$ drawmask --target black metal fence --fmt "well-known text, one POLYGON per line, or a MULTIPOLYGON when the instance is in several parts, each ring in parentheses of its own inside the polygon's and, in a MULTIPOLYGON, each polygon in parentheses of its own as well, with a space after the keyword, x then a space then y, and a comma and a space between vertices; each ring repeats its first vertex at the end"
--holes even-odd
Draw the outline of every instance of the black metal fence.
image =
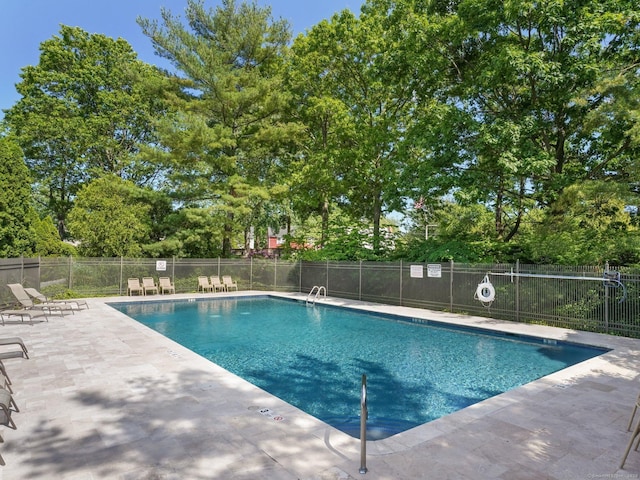
MULTIPOLYGON (((196 292, 198 275, 231 275, 241 289, 308 293, 314 286, 324 286, 330 296, 389 304, 450 311, 454 313, 484 316, 528 323, 535 323, 640 338, 640 271, 636 269, 614 269, 607 267, 576 267, 510 264, 475 265, 454 263, 430 264, 399 262, 303 262, 274 259, 147 259, 66 257, 34 259, 0 259, 0 285, 15 283, 37 287, 49 295, 100 296, 126 295, 128 277, 167 276, 173 280, 178 293, 196 292), (476 290, 486 276, 496 296, 493 302, 481 302, 476 297, 476 290)), ((8 288, 1 288, 0 299, 5 305, 13 302, 8 288)))

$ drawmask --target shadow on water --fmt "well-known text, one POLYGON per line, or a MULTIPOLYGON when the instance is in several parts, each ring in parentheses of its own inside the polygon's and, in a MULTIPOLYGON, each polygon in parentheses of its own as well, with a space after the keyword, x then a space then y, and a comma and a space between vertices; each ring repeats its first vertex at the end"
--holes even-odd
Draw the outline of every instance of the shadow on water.
POLYGON ((295 362, 278 369, 266 368, 254 369, 248 372, 247 379, 258 386, 306 412, 356 438, 360 437, 361 374, 367 375, 367 400, 368 406, 367 437, 373 440, 385 438, 438 418, 439 414, 433 413, 429 407, 432 403, 445 402, 454 411, 501 392, 478 392, 478 396, 470 397, 453 394, 436 389, 433 384, 412 385, 400 378, 381 363, 355 358, 351 364, 343 365, 336 362, 323 360, 304 354, 297 354, 295 362))
POLYGON ((564 368, 603 354, 608 352, 610 350, 593 347, 563 344, 562 344, 560 345, 545 345, 538 348, 537 351, 548 359, 561 363, 560 368, 564 368))

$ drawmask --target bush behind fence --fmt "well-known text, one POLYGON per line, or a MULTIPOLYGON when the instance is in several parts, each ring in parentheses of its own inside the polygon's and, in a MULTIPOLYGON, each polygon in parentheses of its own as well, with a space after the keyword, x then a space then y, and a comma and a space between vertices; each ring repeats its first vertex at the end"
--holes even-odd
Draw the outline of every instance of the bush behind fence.
MULTIPOLYGON (((18 283, 38 288, 48 295, 97 296, 127 295, 127 278, 168 276, 174 282, 177 293, 197 292, 197 276, 230 275, 238 283, 239 289, 307 293, 316 285, 325 286, 329 296, 388 304, 450 311, 454 313, 477 315, 528 323, 535 323, 640 338, 640 270, 628 268, 614 269, 592 266, 576 267, 510 264, 425 264, 402 262, 324 262, 288 261, 276 259, 150 259, 65 257, 34 259, 30 258, 0 259, 0 284, 18 283), (477 287, 487 274, 496 291, 494 301, 489 308, 474 298, 477 287), (610 275, 619 275, 620 283, 604 281, 605 272, 610 275)), ((2 288, 0 299, 5 306, 13 303, 9 288, 2 288)))

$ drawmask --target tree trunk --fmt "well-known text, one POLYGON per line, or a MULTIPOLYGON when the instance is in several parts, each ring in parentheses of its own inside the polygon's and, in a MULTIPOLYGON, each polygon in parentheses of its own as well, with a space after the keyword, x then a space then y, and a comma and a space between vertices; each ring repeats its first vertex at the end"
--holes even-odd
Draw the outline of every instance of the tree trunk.
POLYGON ((379 192, 374 198, 373 219, 373 251, 376 256, 380 254, 381 247, 380 229, 380 225, 382 204, 379 192))
POLYGON ((322 218, 320 246, 321 248, 325 245, 327 238, 329 226, 329 199, 325 198, 322 206, 321 217, 322 218))
POLYGON ((223 231, 223 235, 222 256, 227 258, 231 256, 232 252, 232 248, 231 241, 233 230, 233 221, 234 217, 233 213, 227 213, 227 220, 225 223, 223 231))

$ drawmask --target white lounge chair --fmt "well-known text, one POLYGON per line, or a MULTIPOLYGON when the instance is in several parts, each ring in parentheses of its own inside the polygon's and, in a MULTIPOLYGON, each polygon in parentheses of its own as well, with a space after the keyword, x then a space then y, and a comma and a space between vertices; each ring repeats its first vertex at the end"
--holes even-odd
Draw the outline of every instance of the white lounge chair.
POLYGON ((175 293, 175 286, 171 283, 171 279, 168 277, 159 277, 159 286, 160 292, 161 294, 168 293, 175 293))
POLYGON ((144 295, 147 295, 147 293, 153 293, 158 294, 159 292, 158 287, 155 283, 155 280, 151 277, 143 277, 142 285, 143 287, 143 291, 144 295))
POLYGON ((32 310, 41 310, 46 311, 50 314, 54 312, 64 315, 64 311, 70 311, 74 314, 74 310, 72 306, 68 304, 56 303, 49 302, 43 303, 34 303, 33 301, 21 284, 8 284, 8 286, 17 300, 25 309, 32 310))
POLYGON ((214 292, 221 291, 226 291, 227 289, 225 285, 221 282, 219 277, 217 276, 211 276, 211 283, 214 292))
POLYGON ((231 276, 223 276, 222 279, 227 291, 229 292, 230 288, 234 288, 237 292, 238 288, 237 283, 232 280, 231 276))
MULTIPOLYGON (((623 469, 625 463, 629 453, 633 445, 634 441, 640 437, 640 419, 636 426, 633 430, 632 434, 620 464, 620 469, 623 469)), ((640 395, 639 395, 633 408, 632 415, 627 430, 630 431, 636 411, 640 405, 640 395)), ((635 450, 637 451, 640 443, 640 438, 636 444, 635 450)))
POLYGON ((132 295, 135 293, 142 295, 144 294, 144 289, 140 282, 138 278, 128 278, 128 282, 127 295, 132 295))
POLYGON ((62 299, 52 299, 44 295, 34 288, 24 287, 27 294, 36 300, 41 303, 55 303, 68 304, 72 306, 75 305, 79 310, 83 306, 89 308, 86 300, 78 299, 68 299, 70 300, 62 299))
POLYGON ((48 318, 46 310, 16 309, 6 309, 0 311, 0 319, 3 325, 5 325, 5 320, 7 320, 11 317, 20 317, 23 322, 25 317, 29 319, 31 325, 33 322, 33 318, 44 317, 48 323, 48 318))
POLYGON ((198 279, 198 291, 207 292, 213 292, 213 287, 209 281, 208 277, 206 276, 199 276, 198 279))
MULTIPOLYGON (((18 354, 27 359, 29 358, 27 348, 24 343, 20 337, 8 337, 6 338, 0 338, 0 346, 13 345, 18 345, 22 351, 18 354)), ((15 357, 17 355, 11 355, 11 357, 15 357)), ((13 353, 12 351, 8 353, 13 353)))

